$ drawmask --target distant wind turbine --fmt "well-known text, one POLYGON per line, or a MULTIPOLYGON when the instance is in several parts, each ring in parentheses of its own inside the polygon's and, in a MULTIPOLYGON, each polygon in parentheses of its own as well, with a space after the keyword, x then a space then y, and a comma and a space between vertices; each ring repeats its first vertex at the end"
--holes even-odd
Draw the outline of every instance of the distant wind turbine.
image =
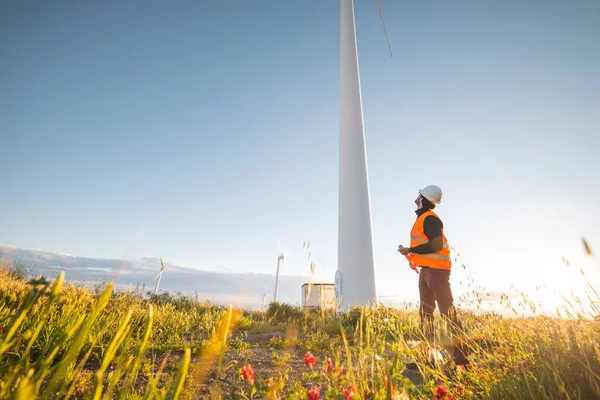
POLYGON ((156 284, 154 294, 156 295, 158 291, 160 283, 162 278, 162 274, 163 274, 165 270, 171 270, 171 268, 166 268, 163 263, 162 257, 159 254, 161 266, 160 272, 158 274, 154 279, 155 282, 156 280, 156 284))
POLYGON ((264 309, 265 303, 265 299, 266 297, 270 297, 270 294, 268 294, 266 289, 266 285, 264 285, 264 288, 262 301, 262 305, 261 309, 264 309))
POLYGON ((277 268, 276 272, 275 289, 274 296, 273 300, 276 302, 278 298, 279 273, 280 267, 283 266, 283 262, 285 258, 285 257, 289 255, 289 253, 284 253, 282 249, 281 245, 278 239, 277 240, 278 246, 280 251, 278 256, 277 259, 277 268))

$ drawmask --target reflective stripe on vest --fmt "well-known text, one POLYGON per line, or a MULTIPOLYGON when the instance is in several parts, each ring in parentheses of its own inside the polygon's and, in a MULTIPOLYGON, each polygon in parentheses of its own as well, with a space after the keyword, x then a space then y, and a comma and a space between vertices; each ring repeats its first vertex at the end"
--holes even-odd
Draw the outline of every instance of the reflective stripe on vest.
POLYGON ((417 242, 424 243, 428 243, 428 240, 422 238, 418 236, 411 235, 411 240, 413 240, 417 242))
MULTIPOLYGON (((411 240, 416 241, 414 242, 424 243, 422 244, 428 243, 428 240, 422 238, 418 236, 411 235, 411 240)), ((444 243, 443 248, 445 249, 449 249, 449 247, 448 243, 444 240, 444 243)))
POLYGON ((436 254, 435 253, 431 254, 418 254, 419 257, 424 258, 436 259, 437 260, 451 261, 451 260, 450 256, 445 256, 440 254, 436 254))

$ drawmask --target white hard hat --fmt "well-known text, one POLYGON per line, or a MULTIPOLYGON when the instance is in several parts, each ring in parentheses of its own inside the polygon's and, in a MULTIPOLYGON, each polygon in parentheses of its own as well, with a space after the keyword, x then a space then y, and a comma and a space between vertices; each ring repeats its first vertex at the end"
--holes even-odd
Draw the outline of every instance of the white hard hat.
POLYGON ((423 189, 419 189, 419 193, 425 198, 433 204, 436 205, 440 203, 441 201, 442 196, 442 192, 440 188, 438 186, 434 185, 429 185, 423 189))

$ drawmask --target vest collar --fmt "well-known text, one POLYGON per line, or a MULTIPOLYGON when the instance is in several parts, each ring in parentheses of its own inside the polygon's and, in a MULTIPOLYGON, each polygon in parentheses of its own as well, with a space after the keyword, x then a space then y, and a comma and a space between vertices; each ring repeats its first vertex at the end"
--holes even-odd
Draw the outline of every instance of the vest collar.
POLYGON ((430 209, 422 208, 415 211, 415 212, 417 216, 417 218, 421 216, 423 214, 428 211, 432 211, 430 209))

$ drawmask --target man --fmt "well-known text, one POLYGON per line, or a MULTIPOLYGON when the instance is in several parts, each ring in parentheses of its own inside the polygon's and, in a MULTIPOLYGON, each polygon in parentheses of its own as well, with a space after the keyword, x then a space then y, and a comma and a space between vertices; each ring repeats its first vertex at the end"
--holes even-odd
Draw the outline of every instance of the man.
POLYGON ((413 268, 420 267, 419 280, 420 306, 421 327, 426 338, 431 341, 434 337, 433 321, 436 299, 441 313, 451 325, 452 332, 459 340, 459 344, 454 346, 453 352, 455 363, 465 365, 469 363, 464 354, 462 342, 460 338, 463 334, 462 325, 457 315, 453 302, 453 297, 450 285, 451 258, 449 245, 445 236, 441 219, 432 210, 441 202, 442 192, 438 186, 431 185, 419 190, 419 194, 415 202, 417 206, 417 218, 411 231, 411 238, 410 247, 407 248, 400 246, 398 250, 401 254, 407 256, 409 262, 413 268))

